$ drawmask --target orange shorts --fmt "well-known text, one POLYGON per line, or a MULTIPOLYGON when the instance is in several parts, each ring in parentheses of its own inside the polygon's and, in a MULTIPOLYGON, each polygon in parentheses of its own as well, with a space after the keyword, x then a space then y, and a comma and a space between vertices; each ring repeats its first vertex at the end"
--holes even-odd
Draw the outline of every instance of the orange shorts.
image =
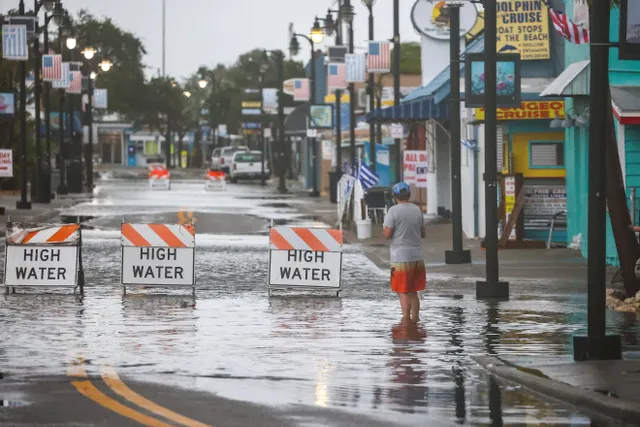
POLYGON ((407 293, 411 293, 425 290, 426 286, 426 267, 424 261, 412 261, 414 262, 392 263, 391 268, 391 288, 394 292, 407 293))

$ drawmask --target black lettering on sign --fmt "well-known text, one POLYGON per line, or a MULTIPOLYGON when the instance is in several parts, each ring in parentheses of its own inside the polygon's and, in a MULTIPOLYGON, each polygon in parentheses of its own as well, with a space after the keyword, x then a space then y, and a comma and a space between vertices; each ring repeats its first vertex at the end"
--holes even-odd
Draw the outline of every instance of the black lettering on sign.
POLYGON ((53 261, 60 262, 60 249, 35 249, 25 249, 23 253, 23 261, 38 262, 46 262, 53 261))
POLYGON ((48 280, 52 281, 57 280, 66 280, 66 268, 62 267, 16 267, 16 278, 24 280, 48 280))
POLYGON ((174 266, 146 266, 132 265, 134 278, 141 278, 148 279, 146 278, 157 279, 183 279, 183 273, 184 271, 182 267, 174 266))
POLYGON ((177 249, 173 248, 154 248, 144 247, 140 249, 140 260, 157 260, 161 261, 168 260, 177 260, 177 249))
POLYGON ((288 250, 288 262, 303 262, 312 263, 310 262, 323 263, 324 261, 324 252, 319 251, 301 250, 288 250))
POLYGON ((330 269, 302 268, 280 267, 280 276, 284 279, 312 281, 330 281, 330 269))

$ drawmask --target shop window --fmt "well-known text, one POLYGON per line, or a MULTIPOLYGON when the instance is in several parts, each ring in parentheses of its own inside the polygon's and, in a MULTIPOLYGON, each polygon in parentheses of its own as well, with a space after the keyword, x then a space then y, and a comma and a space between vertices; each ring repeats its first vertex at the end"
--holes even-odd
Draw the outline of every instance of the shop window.
POLYGON ((144 141, 144 154, 147 155, 156 155, 160 154, 158 148, 159 143, 154 140, 147 140, 149 141, 144 141))
POLYGON ((529 163, 531 168, 564 168, 565 164, 564 153, 564 142, 530 142, 530 159, 529 163))

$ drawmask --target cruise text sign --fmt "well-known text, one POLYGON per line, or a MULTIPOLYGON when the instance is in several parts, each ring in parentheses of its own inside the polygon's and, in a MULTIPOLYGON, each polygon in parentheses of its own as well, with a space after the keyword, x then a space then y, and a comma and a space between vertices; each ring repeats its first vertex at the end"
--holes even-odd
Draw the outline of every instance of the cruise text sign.
POLYGON ((339 289, 341 285, 342 235, 340 230, 312 228, 273 227, 270 232, 269 287, 334 288, 339 289))
POLYGON ((195 243, 195 229, 193 225, 137 224, 123 224, 121 229, 122 245, 122 264, 121 281, 123 285, 170 286, 194 286, 195 282, 194 267, 195 243))
POLYGON ((7 236, 5 268, 5 286, 15 287, 26 286, 76 286, 80 245, 80 228, 78 224, 60 225, 27 225, 9 224, 7 228, 7 236))

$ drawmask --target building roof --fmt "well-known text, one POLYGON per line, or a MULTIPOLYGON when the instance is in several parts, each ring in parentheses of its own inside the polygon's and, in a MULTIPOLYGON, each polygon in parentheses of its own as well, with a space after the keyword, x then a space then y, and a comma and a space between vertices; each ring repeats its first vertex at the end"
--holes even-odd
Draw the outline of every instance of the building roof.
POLYGON ((636 86, 611 86, 611 98, 613 110, 616 117, 621 124, 640 124, 640 87, 636 86))
POLYGON ((570 64, 555 80, 540 93, 540 97, 561 97, 584 96, 589 95, 590 81, 590 60, 585 60, 570 64))
POLYGON ((396 122, 405 121, 423 121, 431 119, 441 119, 448 118, 449 112, 449 103, 436 104, 432 98, 420 98, 412 101, 402 103, 398 106, 384 108, 372 111, 366 115, 366 121, 396 122))

